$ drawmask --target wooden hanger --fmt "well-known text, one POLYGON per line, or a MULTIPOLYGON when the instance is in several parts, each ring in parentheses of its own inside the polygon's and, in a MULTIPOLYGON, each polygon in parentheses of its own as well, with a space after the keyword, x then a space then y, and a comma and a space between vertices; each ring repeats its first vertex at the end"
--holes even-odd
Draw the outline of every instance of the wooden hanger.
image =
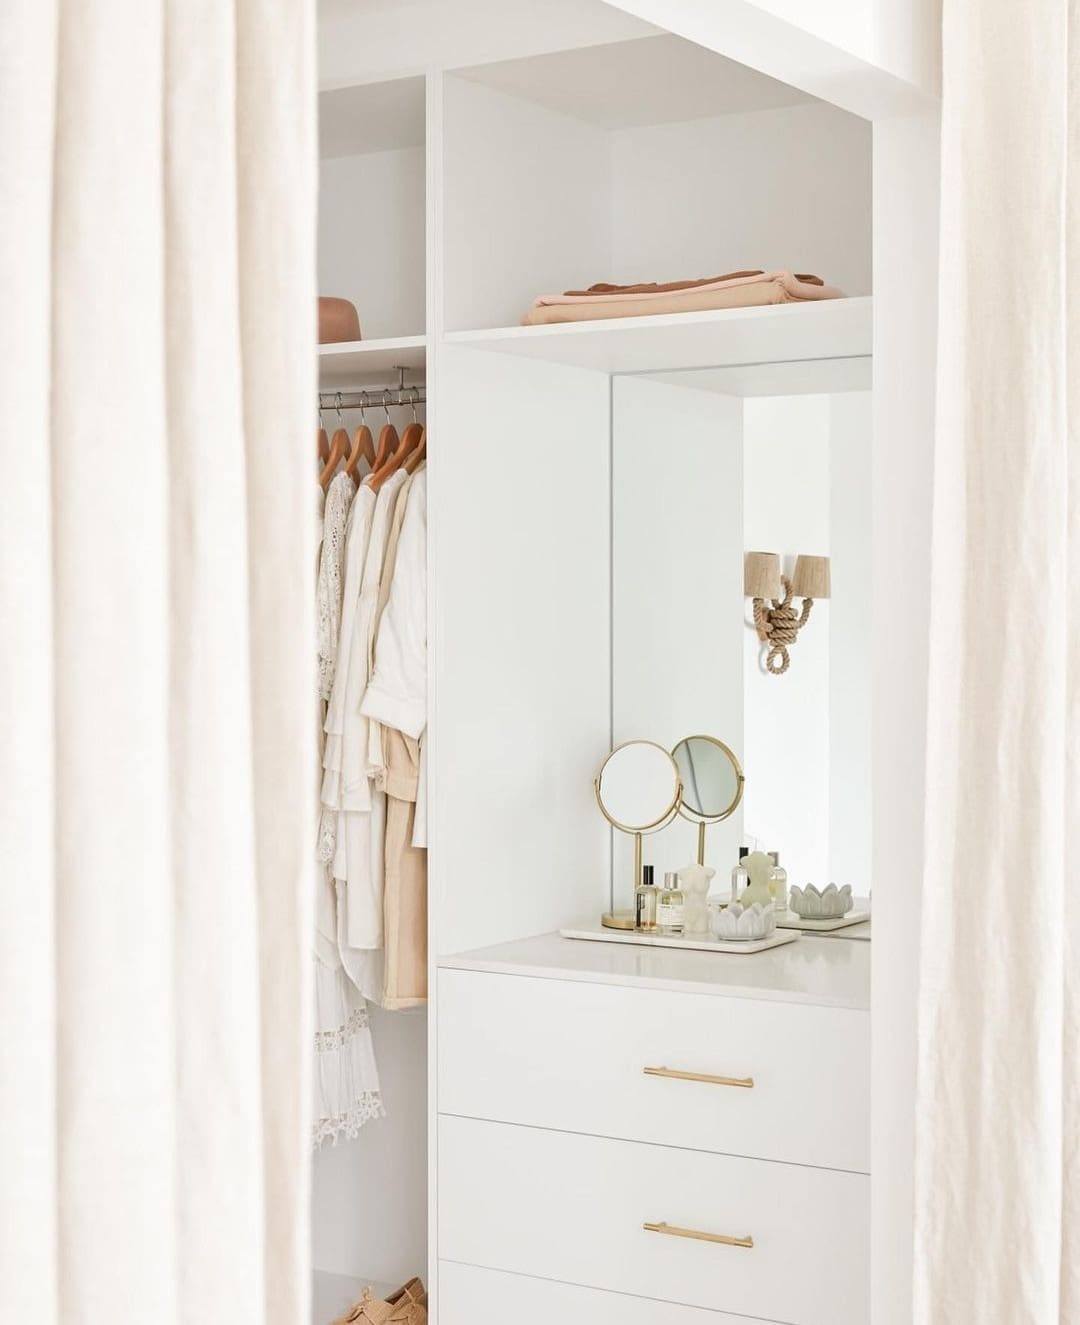
POLYGON ((376 475, 382 470, 398 448, 400 440, 397 432, 390 418, 388 405, 384 397, 383 407, 386 414, 387 421, 381 431, 371 474, 365 479, 365 483, 376 487, 373 481, 376 475))
POLYGON ((321 407, 319 410, 319 426, 317 436, 317 455, 320 466, 324 465, 328 458, 330 449, 329 438, 324 425, 321 407))
POLYGON ((416 416, 416 405, 419 399, 419 391, 417 390, 415 399, 412 403, 412 422, 407 429, 402 441, 402 447, 403 453, 402 464, 407 473, 411 474, 422 461, 426 454, 426 428, 418 423, 416 416))
POLYGON ((361 403, 361 424, 356 430, 353 438, 352 447, 346 463, 346 472, 357 482, 357 469, 361 458, 366 459, 370 471, 374 469, 376 455, 372 433, 364 420, 364 407, 361 403))
POLYGON ((422 442, 425 430, 416 419, 415 400, 412 405, 413 420, 405 429, 399 444, 394 453, 387 457, 384 463, 373 472, 368 481, 377 492, 384 482, 404 464, 422 442))
POLYGON ((424 427, 419 443, 403 462, 405 470, 410 474, 414 473, 419 466, 426 458, 426 446, 427 438, 426 429, 424 427))
MULTIPOLYGON (((326 463, 319 477, 319 482, 323 489, 327 489, 337 470, 339 464, 349 455, 350 447, 349 433, 343 426, 339 426, 330 440, 330 448, 326 463)), ((339 423, 342 419, 340 405, 338 411, 339 423)))

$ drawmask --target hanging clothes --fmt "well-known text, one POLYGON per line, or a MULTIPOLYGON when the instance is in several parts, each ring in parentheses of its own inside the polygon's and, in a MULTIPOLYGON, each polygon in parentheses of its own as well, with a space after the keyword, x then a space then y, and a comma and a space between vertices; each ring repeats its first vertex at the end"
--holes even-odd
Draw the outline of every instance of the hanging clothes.
POLYGON ((426 469, 416 471, 408 498, 397 548, 393 580, 380 624, 374 672, 360 707, 362 714, 419 740, 427 724, 427 692, 426 469))
POLYGON ((317 1148, 329 1141, 335 1144, 340 1138, 354 1139, 365 1123, 384 1114, 367 1004, 341 967, 332 970, 316 959, 315 965, 315 1011, 316 1015, 313 1130, 313 1145, 317 1148))
POLYGON ((341 617, 343 598, 343 566, 347 521, 357 487, 348 474, 341 473, 333 479, 326 494, 324 507, 322 544, 316 592, 317 602, 319 692, 324 700, 329 700, 334 680, 338 646, 341 630, 341 617))
POLYGON ((426 672, 427 634, 426 518, 426 472, 421 466, 399 499, 389 542, 375 645, 373 675, 360 709, 381 734, 382 766, 377 776, 386 793, 383 911, 385 948, 382 1001, 389 1008, 405 1008, 425 1001, 427 993, 427 872, 426 831, 417 802, 422 787, 423 751, 421 740, 427 725, 426 672))
MULTIPOLYGON (((375 620, 385 554, 398 492, 409 476, 401 469, 388 478, 377 494, 364 484, 358 499, 373 507, 369 534, 353 611, 347 665, 338 669, 327 720, 327 752, 323 791, 324 804, 337 810, 336 849, 331 870, 337 883, 339 939, 344 966, 366 997, 377 998, 381 995, 383 930, 382 901, 384 871, 385 791, 373 786, 368 743, 368 721, 360 709, 370 674, 375 620)), ((350 582, 350 593, 355 592, 355 575, 350 582)))
MULTIPOLYGON (((338 888, 329 867, 335 847, 336 817, 322 813, 316 853, 319 871, 314 954, 315 1003, 313 1145, 357 1136, 364 1123, 383 1114, 380 1085, 365 1000, 347 973, 341 955, 338 888)), ((364 503, 357 507, 355 482, 346 474, 338 474, 331 483, 325 500, 320 558, 317 580, 318 620, 317 643, 320 747, 326 724, 326 701, 331 697, 339 668, 343 624, 350 602, 347 592, 350 544, 365 539, 364 503)))

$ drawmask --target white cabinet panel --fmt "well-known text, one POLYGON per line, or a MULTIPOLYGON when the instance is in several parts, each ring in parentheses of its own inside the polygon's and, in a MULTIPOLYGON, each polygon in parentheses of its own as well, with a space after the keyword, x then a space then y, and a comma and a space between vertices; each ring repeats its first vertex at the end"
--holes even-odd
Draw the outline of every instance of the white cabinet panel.
POLYGON ((440 1258, 641 1296, 802 1325, 864 1325, 868 1317, 869 1269, 869 1180, 866 1176, 444 1116, 439 1125, 440 1182, 438 1232, 440 1258), (647 1221, 710 1234, 753 1239, 753 1247, 732 1246, 645 1231, 647 1221))
POLYGON ((770 1325, 774 1323, 615 1293, 443 1261, 439 1270, 439 1325, 521 1325, 622 1325, 770 1325))
POLYGON ((862 1172, 869 1171, 869 1014, 861 1011, 442 969, 439 973, 439 1112, 862 1172), (647 1067, 754 1081, 749 1088, 644 1074, 647 1067))

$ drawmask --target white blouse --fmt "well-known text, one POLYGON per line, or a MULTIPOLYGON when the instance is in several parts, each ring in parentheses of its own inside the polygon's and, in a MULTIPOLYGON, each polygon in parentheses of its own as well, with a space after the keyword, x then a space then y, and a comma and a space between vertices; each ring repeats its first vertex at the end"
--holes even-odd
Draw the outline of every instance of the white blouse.
POLYGON ((427 688, 426 665, 427 633, 426 524, 426 472, 418 471, 411 487, 399 541, 393 583, 379 630, 373 675, 361 705, 361 713, 418 740, 423 734, 427 720, 427 688))

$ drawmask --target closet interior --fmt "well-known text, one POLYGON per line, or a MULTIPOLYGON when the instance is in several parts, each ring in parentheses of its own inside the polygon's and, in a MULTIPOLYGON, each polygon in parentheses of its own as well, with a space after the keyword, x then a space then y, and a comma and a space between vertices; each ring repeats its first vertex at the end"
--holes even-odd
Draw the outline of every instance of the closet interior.
MULTIPOLYGON (((560 1169, 572 1160, 536 1140, 536 1155, 514 1150, 504 1123, 601 1135, 605 1122, 485 1110, 499 1070, 482 1048, 504 1049, 502 1013, 484 1002, 485 981, 510 976, 499 1002, 535 983, 571 1019, 573 988, 592 989, 594 943, 571 956, 512 946, 602 911, 628 868, 626 848, 597 812, 591 781, 608 750, 633 735, 675 741, 680 721, 725 738, 736 724, 723 686, 707 687, 699 714, 650 711, 640 696, 679 682, 678 656, 695 648, 668 614, 644 611, 619 579, 626 567, 678 552, 680 522, 695 521, 689 539, 700 573, 683 606, 704 632, 718 600, 742 617, 741 562, 744 529, 738 512, 710 506, 682 443, 691 429, 699 458, 733 438, 740 455, 781 416, 797 451, 800 402, 843 415, 869 506, 873 332, 873 135, 868 121, 708 49, 600 3, 552 7, 542 37, 496 5, 418 7, 414 61, 395 46, 378 73, 379 5, 325 6, 321 37, 326 83, 320 95, 319 293, 355 304, 362 338, 318 347, 322 426, 408 426, 415 412, 427 432, 427 716, 422 742, 427 773, 428 1005, 368 1011, 385 1115, 314 1153, 313 1226, 316 1325, 326 1325, 370 1284, 384 1290, 421 1274, 441 1325, 535 1319, 529 1308, 484 1316, 476 1304, 533 1284, 537 1319, 638 1321, 651 1297, 682 1325, 736 1318, 820 1322, 837 1303, 829 1287, 811 1290, 807 1307, 755 1280, 716 1293, 694 1269, 685 1290, 620 1275, 611 1248, 584 1266, 553 1252, 550 1271, 498 1241, 446 1230, 440 1183, 456 1224, 475 1217, 534 1161, 560 1169), (762 271, 812 274, 844 296, 521 325, 540 295, 762 271), (630 462, 637 480, 657 479, 649 501, 618 507, 630 462), (467 1089, 452 1052, 479 1074, 467 1089), (787 402, 774 416, 752 411, 768 400, 787 402), (499 945, 491 959, 460 957, 499 945)), ((869 943, 845 973, 847 1070, 869 1128, 869 943)), ((868 1142, 845 1152, 843 1162, 867 1187, 836 1184, 845 1219, 868 1222, 868 1142)), ((797 1161, 749 1138, 740 1165, 797 1161)), ((831 1323, 858 1318, 869 1266, 831 1323)), ((630 980, 631 948, 610 957, 609 981, 630 980)), ((550 1047, 534 1008, 521 1008, 522 1031, 550 1047)), ((782 1187, 762 1186, 754 1210, 786 1199, 782 1187)), ((812 1212, 816 1187, 798 1195, 812 1212)))

